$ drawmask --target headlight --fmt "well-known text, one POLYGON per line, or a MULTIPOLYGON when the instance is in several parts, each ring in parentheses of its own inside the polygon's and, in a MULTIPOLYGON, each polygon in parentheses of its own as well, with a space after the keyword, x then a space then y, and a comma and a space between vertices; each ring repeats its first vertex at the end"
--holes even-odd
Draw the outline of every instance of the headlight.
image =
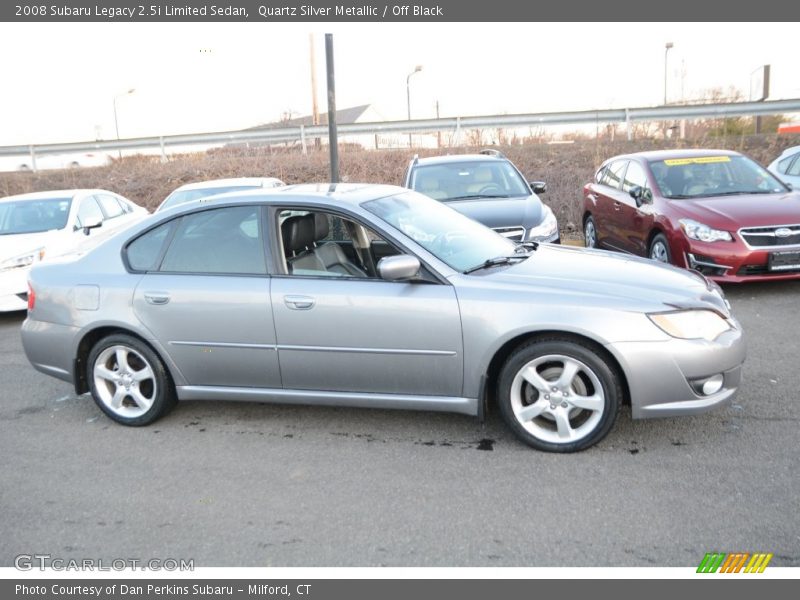
POLYGON ((0 271, 5 271, 14 269, 27 267, 40 260, 43 258, 45 252, 45 248, 39 248, 6 260, 0 263, 0 271))
POLYGON ((661 313, 647 314, 651 321, 662 330, 671 336, 682 339, 704 339, 708 341, 713 341, 722 333, 731 329, 731 325, 717 313, 711 310, 691 310, 661 313))
POLYGON ((714 229, 706 225, 690 219, 680 219, 679 222, 685 234, 691 239, 705 242, 726 241, 733 241, 730 232, 714 229))
POLYGON ((527 236, 527 241, 541 241, 545 242, 550 241, 558 236, 558 225, 556 217, 553 212, 548 206, 543 204, 543 218, 540 224, 530 229, 527 236))

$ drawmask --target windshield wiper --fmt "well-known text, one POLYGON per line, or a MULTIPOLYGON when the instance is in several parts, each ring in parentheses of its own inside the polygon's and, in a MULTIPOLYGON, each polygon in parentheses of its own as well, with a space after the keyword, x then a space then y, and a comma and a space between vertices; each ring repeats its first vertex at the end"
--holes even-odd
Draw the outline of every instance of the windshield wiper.
POLYGON ((508 198, 512 196, 507 195, 497 195, 475 194, 470 195, 458 196, 444 199, 445 202, 452 201, 474 199, 485 199, 508 198))
POLYGON ((491 258, 479 264, 469 268, 462 272, 465 274, 469 274, 476 271, 504 264, 509 264, 515 261, 519 261, 527 259, 529 255, 500 256, 491 258))
POLYGON ((777 193, 770 190, 751 190, 749 191, 741 190, 739 191, 732 191, 716 193, 712 194, 714 196, 720 196, 741 195, 766 194, 777 193))

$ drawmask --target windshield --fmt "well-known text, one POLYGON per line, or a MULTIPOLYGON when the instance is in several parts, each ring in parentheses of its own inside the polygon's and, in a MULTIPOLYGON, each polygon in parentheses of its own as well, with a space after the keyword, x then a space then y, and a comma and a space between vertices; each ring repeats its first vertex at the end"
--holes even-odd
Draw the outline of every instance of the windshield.
POLYGON ((159 209, 162 210, 192 201, 201 199, 209 196, 242 190, 257 189, 261 187, 260 185, 242 185, 238 186, 216 187, 180 191, 176 191, 170 194, 159 209))
POLYGON ((47 199, 0 202, 0 235, 35 233, 66 228, 71 202, 71 198, 47 198, 47 199))
POLYGON ((728 156, 709 156, 669 159, 649 162, 650 167, 662 196, 673 199, 679 199, 746 194, 766 194, 787 192, 786 187, 765 169, 750 159, 740 155, 728 156))
POLYGON ((367 202, 362 205, 367 210, 403 233, 455 270, 462 272, 495 257, 509 255, 514 255, 516 247, 514 243, 475 221, 459 213, 420 194, 407 193, 367 202))
POLYGON ((504 198, 530 195, 528 185, 510 162, 503 160, 488 160, 416 166, 412 173, 411 188, 436 200, 445 201, 478 198, 504 198))

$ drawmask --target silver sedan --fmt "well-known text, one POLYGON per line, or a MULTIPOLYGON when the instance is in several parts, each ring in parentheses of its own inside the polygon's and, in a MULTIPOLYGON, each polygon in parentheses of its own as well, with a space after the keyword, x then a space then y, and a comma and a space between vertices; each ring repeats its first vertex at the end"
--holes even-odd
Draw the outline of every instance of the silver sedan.
POLYGON ((633 418, 695 414, 728 402, 737 392, 745 350, 743 334, 719 288, 699 274, 637 258, 593 250, 532 243, 516 244, 429 197, 393 186, 340 185, 299 186, 232 194, 156 214, 84 255, 56 263, 37 265, 30 274, 30 309, 22 331, 25 352, 35 369, 73 383, 78 394, 90 391, 98 406, 111 418, 126 425, 147 425, 167 413, 178 400, 233 400, 447 411, 482 417, 487 406, 496 403, 506 423, 522 441, 543 451, 570 452, 591 447, 609 432, 623 403, 631 404, 633 418))

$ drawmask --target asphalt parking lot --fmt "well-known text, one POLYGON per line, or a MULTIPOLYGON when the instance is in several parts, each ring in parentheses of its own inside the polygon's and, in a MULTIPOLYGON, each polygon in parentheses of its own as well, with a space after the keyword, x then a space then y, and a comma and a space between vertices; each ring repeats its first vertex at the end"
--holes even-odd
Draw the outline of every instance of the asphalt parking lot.
POLYGON ((45 554, 66 559, 192 559, 200 566, 696 566, 707 552, 773 552, 772 566, 800 566, 800 479, 797 475, 800 415, 800 322, 797 318, 800 281, 729 287, 725 290, 749 338, 742 392, 731 406, 697 417, 633 422, 625 409, 610 435, 600 445, 577 455, 547 455, 522 446, 505 428, 495 410, 484 424, 463 415, 233 403, 186 402, 157 424, 137 429, 115 425, 86 396, 76 397, 70 386, 33 371, 21 350, 19 329, 25 314, 0 314, 0 513, 0 566, 12 566, 17 554, 45 554))

